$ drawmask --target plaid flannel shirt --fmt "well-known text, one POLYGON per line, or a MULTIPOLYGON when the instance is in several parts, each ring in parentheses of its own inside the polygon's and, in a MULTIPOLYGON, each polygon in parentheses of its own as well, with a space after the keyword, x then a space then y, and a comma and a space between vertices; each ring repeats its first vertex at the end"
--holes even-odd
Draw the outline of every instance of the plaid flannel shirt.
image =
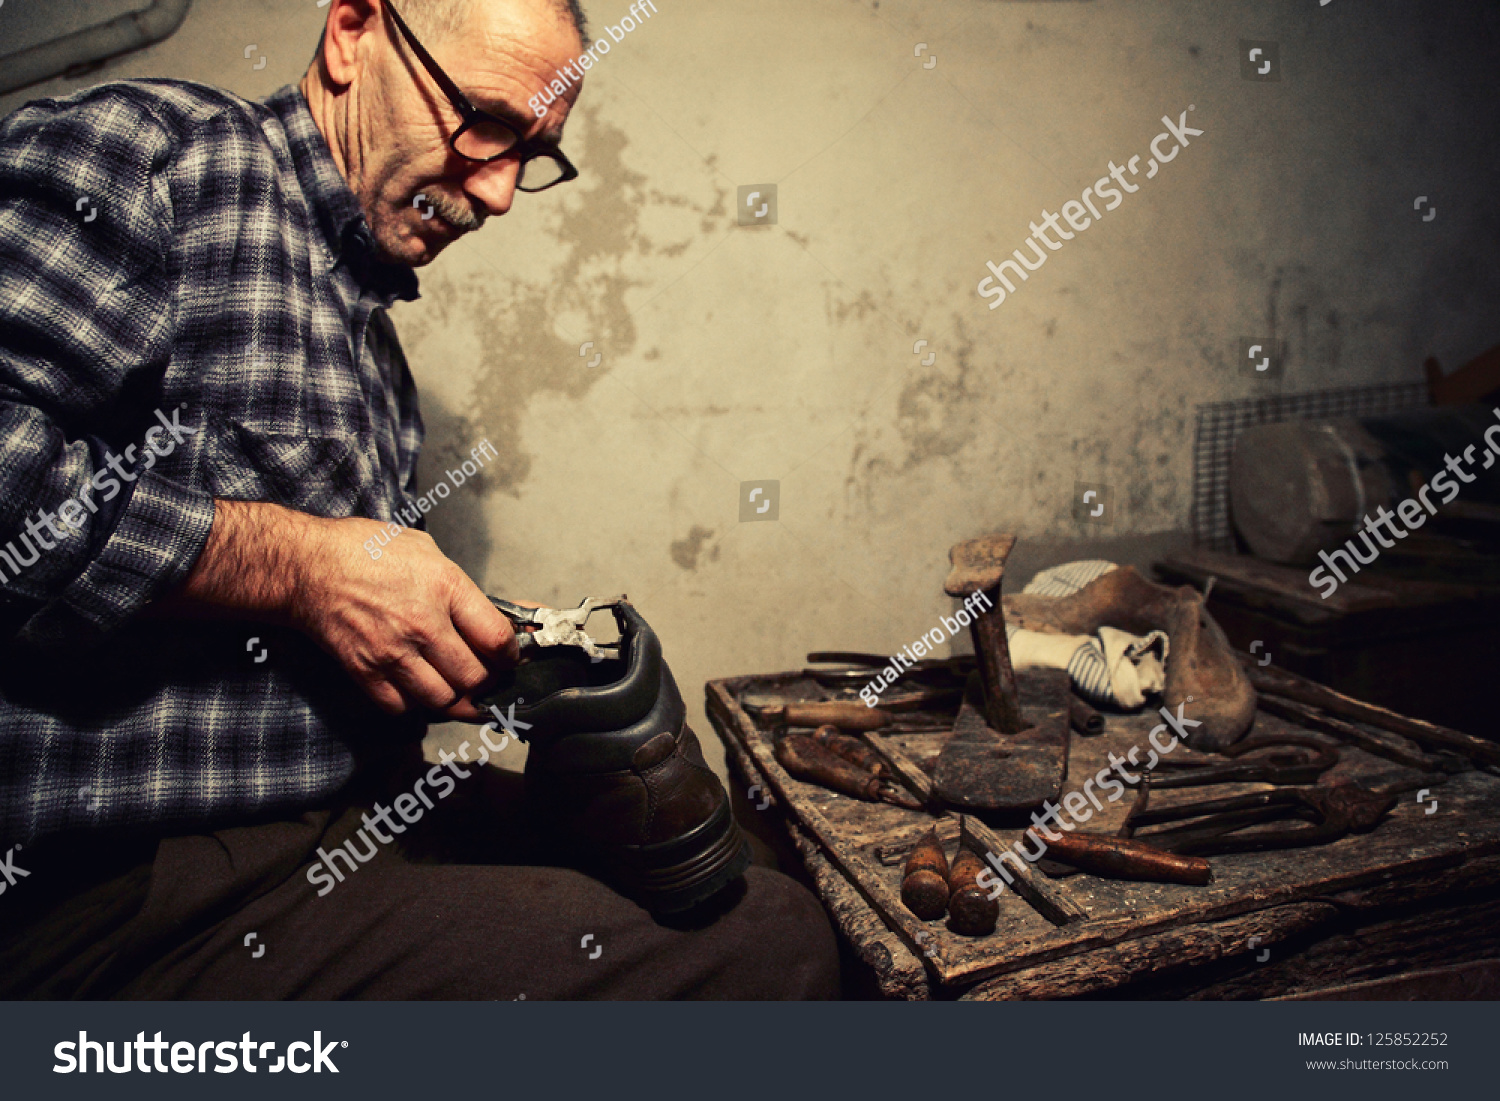
POLYGON ((420 720, 384 716, 330 657, 299 633, 253 624, 142 619, 142 608, 183 580, 208 539, 216 498, 274 502, 319 516, 386 518, 411 505, 422 430, 413 383, 385 309, 418 293, 413 270, 378 260, 367 224, 299 90, 288 86, 261 104, 186 81, 142 80, 106 84, 63 98, 34 101, 0 122, 0 643, 0 846, 72 830, 204 828, 317 806, 350 780, 359 746, 422 735, 420 720), (176 417, 181 427, 167 456, 143 458, 148 429, 176 417), (81 495, 94 501, 78 531, 40 519, 81 495), (85 484, 121 455, 121 491, 107 502, 85 484))

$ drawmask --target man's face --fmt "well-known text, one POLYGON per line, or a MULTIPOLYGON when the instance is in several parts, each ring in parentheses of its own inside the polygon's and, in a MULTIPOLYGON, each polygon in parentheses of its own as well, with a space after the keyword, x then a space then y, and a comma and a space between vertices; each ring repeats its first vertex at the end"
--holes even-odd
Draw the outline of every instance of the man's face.
MULTIPOLYGON (((349 86, 344 97, 342 147, 346 176, 363 209, 376 243, 387 260, 415 266, 425 265, 458 236, 480 227, 488 216, 506 214, 514 198, 519 164, 509 157, 486 163, 469 162, 453 152, 448 142, 461 118, 387 16, 364 4, 341 0, 340 5, 369 13, 363 30, 353 39, 349 86)), ((577 34, 546 0, 475 0, 465 27, 431 42, 418 32, 423 45, 473 105, 508 122, 522 137, 557 142, 578 88, 575 84, 538 119, 526 104, 582 51, 577 34)))

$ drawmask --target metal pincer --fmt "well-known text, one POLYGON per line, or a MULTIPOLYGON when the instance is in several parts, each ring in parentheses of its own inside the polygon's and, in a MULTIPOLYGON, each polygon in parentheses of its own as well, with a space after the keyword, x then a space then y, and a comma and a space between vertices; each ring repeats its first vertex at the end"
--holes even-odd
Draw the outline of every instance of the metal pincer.
POLYGON ((615 659, 621 656, 618 644, 599 645, 582 629, 594 611, 613 608, 627 601, 626 595, 601 600, 586 597, 576 609, 527 608, 493 596, 487 598, 518 627, 535 627, 533 631, 518 631, 518 640, 522 652, 535 647, 574 646, 581 648, 594 660, 615 659))

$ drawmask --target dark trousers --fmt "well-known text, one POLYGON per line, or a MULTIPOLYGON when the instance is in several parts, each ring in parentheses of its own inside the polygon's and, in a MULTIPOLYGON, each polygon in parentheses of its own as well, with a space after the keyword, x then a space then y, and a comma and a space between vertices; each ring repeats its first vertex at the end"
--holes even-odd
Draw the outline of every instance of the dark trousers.
POLYGON ((371 804, 364 799, 297 818, 161 839, 40 843, 20 850, 16 862, 30 873, 0 897, 0 998, 327 999, 798 999, 838 997, 838 956, 831 928, 819 903, 805 888, 773 869, 764 845, 745 878, 699 912, 665 924, 585 872, 555 863, 555 846, 530 832, 516 776, 489 769, 473 795, 379 848, 367 862, 337 860, 344 879, 321 896, 306 874, 312 864, 356 835, 371 804))

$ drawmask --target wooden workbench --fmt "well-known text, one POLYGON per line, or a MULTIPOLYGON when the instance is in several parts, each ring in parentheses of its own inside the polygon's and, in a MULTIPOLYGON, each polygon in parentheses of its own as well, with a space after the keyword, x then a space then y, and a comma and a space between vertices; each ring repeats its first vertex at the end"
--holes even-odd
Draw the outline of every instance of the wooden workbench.
MULTIPOLYGON (((927 813, 856 800, 792 778, 773 757, 771 735, 739 703, 748 694, 758 701, 827 699, 833 695, 797 672, 713 681, 707 685, 707 713, 726 745, 728 762, 739 792, 770 793, 744 814, 791 843, 833 919, 883 996, 892 998, 1269 997, 1471 959, 1500 958, 1500 778, 1482 770, 1435 778, 1424 805, 1409 791, 1375 830, 1320 847, 1212 857, 1214 882, 1200 887, 1107 880, 1086 875, 1043 878, 1047 890, 1082 908, 1084 919, 1057 926, 1011 889, 1001 894, 999 927, 990 937, 968 938, 912 916, 899 901, 901 865, 889 863, 891 850, 916 839, 933 821, 927 813)), ((1160 715, 1110 715, 1103 734, 1089 739, 1073 733, 1067 792, 1108 764, 1108 753, 1146 745, 1160 715)), ((1390 762, 1345 745, 1339 765, 1323 779, 1348 778, 1374 783, 1405 771, 1390 762)), ((1264 784, 1153 791, 1153 807, 1265 789, 1264 784)), ((935 731, 891 736, 903 752, 917 761, 932 759, 947 734, 935 731)), ((1113 835, 1129 811, 1129 792, 1083 828, 1113 835)), ((1026 821, 988 820, 1006 845, 1022 836, 1026 821)), ((1262 712, 1254 730, 1314 733, 1262 712)), ((1200 757, 1181 746, 1174 761, 1200 757)))

